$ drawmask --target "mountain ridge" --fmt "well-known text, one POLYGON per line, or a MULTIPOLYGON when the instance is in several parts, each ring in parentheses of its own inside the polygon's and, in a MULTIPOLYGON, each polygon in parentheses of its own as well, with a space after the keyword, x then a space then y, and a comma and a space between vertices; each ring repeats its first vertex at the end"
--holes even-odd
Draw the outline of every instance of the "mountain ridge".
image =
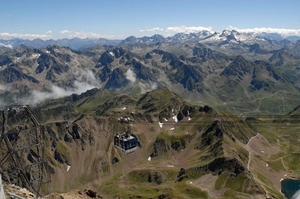
POLYGON ((170 42, 175 43, 187 41, 194 42, 209 40, 224 40, 224 36, 229 42, 230 40, 237 41, 244 41, 249 40, 252 36, 252 39, 256 38, 265 39, 277 42, 286 41, 287 43, 296 41, 300 39, 300 36, 293 35, 289 36, 283 36, 278 33, 265 33, 267 32, 259 33, 250 32, 248 33, 241 33, 235 30, 224 30, 220 32, 203 31, 192 33, 177 33, 174 35, 165 37, 159 34, 155 34, 152 36, 148 36, 140 37, 130 36, 122 40, 118 39, 92 38, 76 38, 78 37, 67 39, 68 38, 58 39, 54 40, 54 39, 43 40, 38 38, 33 40, 23 39, 18 39, 20 38, 6 40, 4 39, 0 39, 0 46, 8 47, 13 48, 22 44, 35 48, 44 48, 50 45, 58 45, 68 47, 77 50, 93 47, 97 45, 115 45, 122 46, 128 44, 137 44, 141 43, 149 45, 150 44, 154 44, 162 42, 170 42))

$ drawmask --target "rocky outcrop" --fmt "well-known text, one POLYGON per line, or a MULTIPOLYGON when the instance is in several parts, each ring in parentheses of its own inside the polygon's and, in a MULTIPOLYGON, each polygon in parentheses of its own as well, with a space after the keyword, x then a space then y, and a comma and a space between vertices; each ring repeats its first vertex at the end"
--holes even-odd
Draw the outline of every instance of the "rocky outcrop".
MULTIPOLYGON (((69 68, 66 64, 62 64, 60 63, 53 57, 48 54, 44 53, 41 53, 37 61, 38 62, 38 66, 36 69, 36 74, 42 73, 44 70, 48 70, 50 68, 54 71, 52 72, 59 75, 63 73, 68 72, 69 68)), ((51 80, 50 78, 49 80, 51 80)))
POLYGON ((54 157, 58 162, 62 164, 67 163, 65 164, 70 165, 69 161, 66 156, 57 150, 55 150, 54 153, 54 157))
POLYGON ((0 55, 0 66, 7 65, 13 62, 12 61, 7 55, 6 55, 0 55))
POLYGON ((192 170, 194 171, 206 173, 211 173, 215 175, 219 175, 224 172, 229 172, 231 175, 236 176, 245 171, 246 171, 245 167, 235 158, 227 158, 223 157, 221 158, 217 158, 215 159, 211 162, 204 166, 198 167, 196 167, 188 169, 187 173, 192 170))
POLYGON ((13 67, 8 67, 3 70, 0 71, 0 76, 2 80, 5 83, 10 83, 23 80, 28 80, 30 82, 37 84, 39 83, 39 81, 33 77, 25 74, 20 71, 15 67, 11 66, 13 67))
POLYGON ((194 66, 188 65, 179 65, 175 73, 169 73, 168 76, 171 82, 175 83, 179 83, 183 85, 183 87, 187 89, 189 91, 191 91, 195 89, 199 92, 202 92, 203 86, 203 77, 200 70, 197 70, 194 66))
POLYGON ((117 68, 112 71, 111 75, 107 81, 106 85, 105 83, 105 88, 113 91, 126 86, 130 81, 128 80, 123 72, 120 68, 117 68))
POLYGON ((97 63, 96 68, 98 68, 102 66, 107 66, 114 61, 114 59, 113 55, 112 55, 107 51, 105 52, 101 55, 101 56, 98 61, 98 65, 97 63))
POLYGON ((148 175, 148 182, 151 183, 153 182, 154 183, 158 185, 163 183, 163 178, 161 174, 157 172, 150 172, 148 175))
POLYGON ((181 168, 177 176, 176 182, 180 182, 181 181, 185 178, 187 178, 186 170, 183 168, 181 168))
POLYGON ((168 152, 166 151, 170 149, 169 148, 165 140, 163 139, 157 138, 153 145, 153 150, 151 154, 150 153, 150 157, 154 157, 162 154, 166 152, 168 152))

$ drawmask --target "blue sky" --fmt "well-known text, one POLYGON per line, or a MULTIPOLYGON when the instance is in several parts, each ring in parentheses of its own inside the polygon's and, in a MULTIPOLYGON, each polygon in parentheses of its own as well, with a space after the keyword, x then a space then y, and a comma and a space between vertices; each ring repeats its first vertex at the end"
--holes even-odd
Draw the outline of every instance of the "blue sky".
POLYGON ((81 38, 90 37, 114 39, 123 39, 129 36, 133 35, 138 37, 146 35, 161 34, 165 36, 173 35, 179 32, 197 32, 201 30, 220 31, 231 28, 243 31, 268 31, 300 35, 300 0, 189 0, 50 0, 46 1, 42 0, 6 0, 1 2, 0 23, 0 39, 7 39, 15 37, 33 39, 38 37, 42 39, 51 39, 79 37, 81 38))

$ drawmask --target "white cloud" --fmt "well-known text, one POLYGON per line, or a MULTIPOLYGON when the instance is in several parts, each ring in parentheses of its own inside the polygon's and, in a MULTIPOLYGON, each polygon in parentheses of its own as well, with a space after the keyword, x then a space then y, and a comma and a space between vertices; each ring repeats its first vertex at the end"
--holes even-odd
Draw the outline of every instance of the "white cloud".
POLYGON ((62 34, 70 34, 72 32, 69 30, 63 30, 59 32, 62 34))
POLYGON ((155 28, 142 29, 138 31, 140 32, 154 32, 163 31, 164 29, 158 27, 153 27, 155 28))
POLYGON ((134 72, 130 69, 128 69, 125 74, 127 79, 132 82, 134 83, 136 80, 136 76, 134 72))
POLYGON ((156 82, 150 82, 151 88, 153 90, 157 89, 158 87, 156 82))
MULTIPOLYGON (((11 44, 5 45, 7 44, 0 43, 0 47, 1 46, 7 47, 13 49, 13 46, 11 44)), ((1 87, 0 85, 0 89, 1 91, 1 87)), ((0 68, 1 68, 1 67, 0 66, 0 68)))
POLYGON ((262 33, 264 32, 269 33, 276 33, 280 34, 284 36, 296 35, 300 36, 300 29, 289 29, 273 28, 267 27, 269 28, 262 27, 264 28, 251 28, 241 29, 237 27, 230 26, 226 29, 233 30, 233 29, 239 32, 245 32, 262 33))
POLYGON ((120 36, 116 35, 104 35, 92 32, 79 31, 71 30, 63 30, 59 32, 62 34, 66 34, 69 36, 67 37, 73 38, 75 37, 84 39, 85 38, 116 38, 120 36))
POLYGON ((186 33, 197 32, 204 31, 204 30, 208 31, 212 31, 212 27, 208 27, 196 26, 174 26, 172 27, 167 27, 166 32, 173 32, 177 33, 182 32, 186 33))
POLYGON ((52 35, 52 30, 51 32, 47 31, 46 33, 40 34, 20 33, 22 34, 18 33, 10 33, 6 32, 0 33, 0 38, 3 39, 12 39, 16 38, 25 39, 34 39, 38 38, 43 39, 48 39, 52 38, 51 33, 52 35))
POLYGON ((23 104, 35 105, 44 101, 44 100, 51 99, 56 99, 68 96, 74 93, 76 94, 80 94, 84 92, 93 88, 100 88, 101 86, 95 77, 93 72, 89 70, 88 70, 77 72, 73 75, 77 76, 77 80, 74 83, 72 88, 62 88, 55 85, 51 85, 50 91, 44 92, 36 90, 32 90, 30 97, 25 98, 23 99, 18 100, 23 104))
POLYGON ((44 33, 46 34, 50 34, 54 33, 50 30, 49 30, 44 33))

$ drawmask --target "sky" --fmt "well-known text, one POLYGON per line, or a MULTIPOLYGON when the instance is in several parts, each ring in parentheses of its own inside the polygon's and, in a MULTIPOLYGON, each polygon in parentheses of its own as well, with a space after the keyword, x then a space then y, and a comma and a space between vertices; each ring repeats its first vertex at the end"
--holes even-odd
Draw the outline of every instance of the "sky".
POLYGON ((220 32, 225 29, 233 29, 243 32, 276 32, 288 35, 300 35, 300 0, 47 0, 2 0, 0 12, 0 39, 9 39, 13 38, 32 39, 39 38, 45 40, 50 39, 71 38, 75 37, 84 38, 93 38, 124 39, 129 36, 134 36, 139 37, 160 34, 164 36, 171 36, 179 32, 198 32, 202 30, 208 30, 214 32, 220 32))

